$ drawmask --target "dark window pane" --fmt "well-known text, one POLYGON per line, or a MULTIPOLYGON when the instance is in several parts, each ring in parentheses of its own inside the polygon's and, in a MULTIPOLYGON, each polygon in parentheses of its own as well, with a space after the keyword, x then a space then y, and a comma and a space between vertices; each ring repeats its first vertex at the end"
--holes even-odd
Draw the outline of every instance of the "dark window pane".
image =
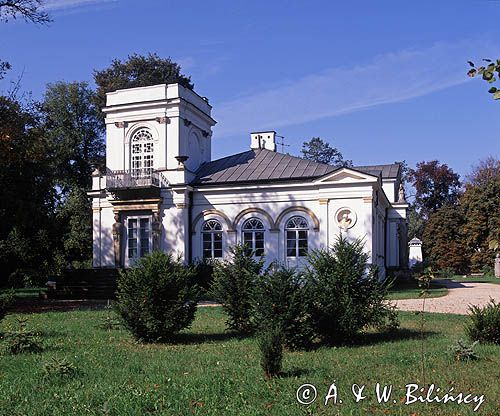
POLYGON ((298 231, 298 235, 299 239, 307 239, 307 231, 298 231))
POLYGON ((214 258, 222 258, 222 250, 214 250, 214 258))
POLYGON ((299 248, 299 256, 302 257, 307 256, 307 251, 308 253, 307 247, 303 248, 299 248))

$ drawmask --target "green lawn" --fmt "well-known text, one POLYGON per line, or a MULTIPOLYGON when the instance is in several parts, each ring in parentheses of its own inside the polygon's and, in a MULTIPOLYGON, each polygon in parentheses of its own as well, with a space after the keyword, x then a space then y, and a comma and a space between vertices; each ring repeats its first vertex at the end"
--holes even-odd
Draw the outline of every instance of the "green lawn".
MULTIPOLYGON (((410 313, 401 313, 402 328, 397 336, 366 334, 354 346, 334 348, 323 347, 311 352, 285 353, 284 376, 270 381, 264 380, 259 364, 259 356, 255 339, 232 336, 224 330, 225 316, 220 308, 200 308, 194 326, 181 336, 177 345, 144 345, 135 342, 125 330, 106 331, 97 327, 108 311, 55 312, 29 315, 29 328, 43 332, 45 351, 38 354, 0 356, 0 415, 7 415, 188 415, 366 415, 370 414, 411 415, 452 415, 493 414, 500 398, 499 370, 500 366, 500 347, 491 345, 479 346, 480 360, 472 363, 454 362, 447 351, 448 347, 462 336, 465 317, 439 314, 427 314, 425 345, 427 369, 425 383, 434 383, 444 391, 453 386, 455 391, 485 394, 486 400, 477 413, 472 412, 473 405, 437 404, 404 405, 400 402, 404 395, 404 385, 410 383, 424 383, 421 374, 421 344, 418 333, 420 317, 410 313), (65 358, 75 364, 80 372, 70 379, 44 378, 43 367, 52 357, 65 358), (311 406, 298 405, 295 390, 304 383, 313 383, 318 389, 318 400, 311 406), (389 404, 377 404, 374 398, 375 382, 394 385, 394 393, 389 404), (338 384, 339 397, 345 403, 335 406, 329 404, 326 408, 321 402, 334 380, 338 384), (366 384, 366 399, 356 404, 350 392, 352 383, 366 384)), ((2 330, 16 323, 15 316, 8 316, 0 326, 2 330)))
MULTIPOLYGON (((401 281, 396 281, 389 291, 388 295, 388 299, 394 300, 403 299, 410 299, 419 298, 422 291, 415 279, 407 282, 401 281)), ((447 288, 443 286, 436 283, 432 283, 426 296, 430 298, 445 296, 448 292, 447 288)))
POLYGON ((454 276, 451 280, 458 282, 462 282, 483 283, 489 283, 500 284, 500 278, 497 278, 493 276, 468 276, 464 278, 463 276, 454 276))

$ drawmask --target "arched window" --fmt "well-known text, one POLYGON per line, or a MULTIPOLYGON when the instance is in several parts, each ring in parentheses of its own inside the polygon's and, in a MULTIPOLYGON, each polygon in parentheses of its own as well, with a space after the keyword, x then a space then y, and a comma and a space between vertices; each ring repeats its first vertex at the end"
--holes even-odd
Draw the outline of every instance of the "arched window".
POLYGON ((203 258, 222 258, 222 227, 219 221, 211 219, 204 222, 202 229, 203 258))
POLYGON ((244 222, 242 229, 242 236, 243 244, 247 246, 254 254, 256 256, 260 256, 264 255, 264 226, 261 220, 255 218, 251 218, 244 222))
POLYGON ((302 217, 298 216, 294 216, 287 221, 285 226, 286 240, 286 249, 287 257, 303 257, 307 255, 308 249, 308 229, 309 227, 307 221, 302 217))
POLYGON ((150 131, 146 128, 141 128, 134 133, 131 140, 131 173, 133 178, 138 179, 146 179, 150 178, 153 171, 154 149, 153 137, 150 131))

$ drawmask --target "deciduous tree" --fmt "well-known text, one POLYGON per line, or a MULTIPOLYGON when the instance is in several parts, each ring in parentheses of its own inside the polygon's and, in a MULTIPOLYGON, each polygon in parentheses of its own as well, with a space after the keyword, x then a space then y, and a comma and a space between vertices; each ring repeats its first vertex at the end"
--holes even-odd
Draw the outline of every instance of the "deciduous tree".
MULTIPOLYGON (((482 59, 486 64, 478 67, 477 68, 473 62, 467 61, 471 68, 468 72, 469 77, 474 77, 479 74, 482 78, 484 80, 490 84, 494 84, 496 82, 500 79, 500 59, 493 60, 489 59, 482 59), (497 74, 495 77, 495 73, 497 74)), ((492 85, 488 91, 488 92, 492 94, 493 99, 500 100, 500 89, 492 85)))
POLYGON ((416 191, 415 198, 415 204, 417 209, 422 215, 424 219, 428 219, 432 213, 436 212, 441 207, 445 205, 452 205, 456 203, 460 194, 461 183, 460 182, 460 176, 445 164, 441 164, 436 160, 428 162, 421 162, 416 165, 416 169, 410 171, 409 177, 416 191))
POLYGON ((46 24, 52 21, 50 17, 44 10, 43 7, 44 1, 40 0, 0 0, 0 20, 6 22, 12 19, 16 19, 21 18, 28 22, 31 22, 37 24, 46 24))
POLYGON ((462 210, 458 207, 454 205, 444 205, 431 214, 427 222, 423 235, 424 258, 428 259, 433 265, 439 269, 451 268, 458 273, 465 273, 468 269, 469 259, 467 253, 467 249, 464 238, 463 229, 465 223, 465 219, 462 210))
POLYGON ((345 166, 352 166, 352 160, 344 160, 342 153, 337 148, 333 147, 327 142, 318 137, 313 137, 310 141, 304 142, 301 150, 302 156, 305 159, 338 167, 345 166))
POLYGON ((470 256, 472 269, 478 271, 485 267, 492 267, 494 263, 495 252, 498 248, 500 241, 500 160, 490 156, 474 167, 466 182, 466 189, 460 201, 465 217, 465 223, 463 229, 464 240, 470 256))
POLYGON ((96 103, 101 110, 106 104, 106 93, 112 91, 119 89, 148 86, 165 83, 178 83, 187 88, 192 89, 194 86, 190 77, 182 74, 180 65, 171 60, 171 58, 161 58, 157 54, 151 53, 146 56, 135 54, 131 55, 125 60, 114 59, 108 68, 94 71, 94 79, 97 86, 97 90, 96 103))

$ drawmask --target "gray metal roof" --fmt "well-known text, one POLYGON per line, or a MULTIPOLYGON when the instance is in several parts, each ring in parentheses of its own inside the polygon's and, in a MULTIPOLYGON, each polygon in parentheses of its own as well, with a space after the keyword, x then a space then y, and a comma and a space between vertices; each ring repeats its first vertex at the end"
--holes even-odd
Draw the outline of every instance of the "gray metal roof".
MULTIPOLYGON (((200 167, 192 184, 198 186, 202 185, 236 183, 250 183, 276 181, 313 180, 336 170, 334 166, 314 162, 290 155, 263 149, 255 149, 206 163, 200 167)), ((386 175, 397 174, 400 165, 388 165, 356 167, 353 168, 376 176, 382 175, 383 178, 392 176, 386 175)))

